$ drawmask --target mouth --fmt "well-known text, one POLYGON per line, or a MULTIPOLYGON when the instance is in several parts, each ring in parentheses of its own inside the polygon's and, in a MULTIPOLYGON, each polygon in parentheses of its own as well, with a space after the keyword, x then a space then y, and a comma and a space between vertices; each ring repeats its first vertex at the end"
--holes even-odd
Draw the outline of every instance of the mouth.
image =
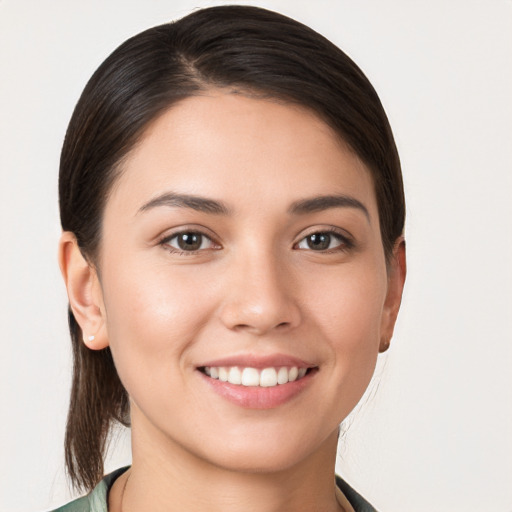
POLYGON ((250 387, 271 388, 298 381, 317 370, 317 367, 286 366, 258 368, 251 367, 231 366, 202 366, 197 369, 211 379, 231 384, 235 386, 250 387))
POLYGON ((295 402, 295 398, 302 395, 304 391, 312 386, 316 375, 319 371, 319 366, 311 361, 306 361, 291 355, 274 353, 266 355, 244 354, 234 355, 212 361, 205 361, 196 367, 197 373, 201 376, 204 383, 216 394, 237 406, 247 409, 273 409, 290 402, 295 402))

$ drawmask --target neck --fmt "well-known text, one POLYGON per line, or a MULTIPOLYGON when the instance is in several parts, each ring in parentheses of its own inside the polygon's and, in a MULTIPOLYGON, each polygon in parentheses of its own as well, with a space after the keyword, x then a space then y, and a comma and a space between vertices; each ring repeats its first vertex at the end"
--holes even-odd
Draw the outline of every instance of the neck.
POLYGON ((247 470, 226 469, 207 461, 167 438, 162 432, 153 430, 137 418, 132 418, 132 446, 133 460, 132 467, 111 493, 112 501, 110 510, 118 511, 122 500, 122 512, 136 512, 147 510, 154 512, 193 511, 229 512, 240 511, 276 512, 321 510, 332 511, 339 510, 335 494, 334 469, 337 440, 337 431, 332 433, 317 450, 305 459, 288 467, 272 471, 251 472, 247 470))

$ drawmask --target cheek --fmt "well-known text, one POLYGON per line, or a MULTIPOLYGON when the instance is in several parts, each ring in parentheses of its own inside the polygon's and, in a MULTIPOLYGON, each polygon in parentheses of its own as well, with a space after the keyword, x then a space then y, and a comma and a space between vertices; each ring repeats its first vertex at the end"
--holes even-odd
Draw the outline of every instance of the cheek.
POLYGON ((310 301, 312 314, 316 328, 320 331, 321 337, 328 341, 330 352, 329 359, 332 364, 332 369, 339 387, 334 392, 351 393, 355 405, 372 377, 378 355, 383 307, 387 288, 386 272, 372 270, 370 265, 358 271, 352 269, 329 281, 328 292, 312 294, 310 301))
POLYGON ((317 278, 316 293, 310 295, 310 304, 319 325, 324 331, 325 336, 338 346, 337 340, 349 350, 356 350, 379 342, 380 326, 387 285, 385 274, 368 267, 361 266, 361 269, 348 269, 335 276, 329 276, 323 280, 323 287, 317 278))
POLYGON ((184 272, 175 271, 170 275, 169 269, 155 265, 138 261, 131 264, 128 259, 124 257, 122 266, 113 266, 105 269, 103 290, 106 313, 109 342, 120 378, 130 394, 136 393, 134 386, 143 379, 145 390, 154 391, 165 382, 171 386, 176 384, 176 380, 184 367, 186 350, 192 342, 203 324, 211 303, 204 290, 197 290, 198 279, 191 280, 184 272))

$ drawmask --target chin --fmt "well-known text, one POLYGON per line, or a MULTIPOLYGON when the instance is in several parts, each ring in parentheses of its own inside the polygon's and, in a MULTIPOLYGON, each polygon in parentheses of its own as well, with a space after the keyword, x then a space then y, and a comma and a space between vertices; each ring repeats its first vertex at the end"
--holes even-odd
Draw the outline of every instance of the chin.
POLYGON ((337 426, 326 438, 308 437, 288 430, 282 435, 265 434, 240 436, 239 438, 227 436, 222 438, 226 441, 212 445, 216 447, 215 451, 206 449, 202 456, 212 464, 229 471, 250 474, 279 473, 300 466, 304 462, 320 452, 329 451, 334 455, 337 447, 338 430, 337 426))
POLYGON ((263 453, 254 454, 250 451, 242 453, 238 453, 226 454, 221 457, 217 457, 210 459, 211 463, 218 467, 231 472, 245 474, 274 474, 288 470, 299 465, 304 458, 296 453, 273 453, 272 450, 267 450, 263 453))

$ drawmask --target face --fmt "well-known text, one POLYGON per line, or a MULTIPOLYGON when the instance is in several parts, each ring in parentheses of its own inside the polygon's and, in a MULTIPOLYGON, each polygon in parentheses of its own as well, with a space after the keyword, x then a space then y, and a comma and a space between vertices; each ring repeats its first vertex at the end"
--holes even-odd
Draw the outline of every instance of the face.
POLYGON ((123 170, 106 205, 99 259, 101 335, 111 347, 118 373, 131 398, 133 431, 159 441, 164 450, 182 449, 202 461, 236 470, 259 471, 284 469, 302 461, 336 438, 338 425, 359 401, 372 376, 381 340, 392 331, 390 280, 383 252, 375 194, 370 173, 360 161, 319 118, 303 108, 214 90, 202 96, 185 99, 155 121, 123 164, 123 170))

